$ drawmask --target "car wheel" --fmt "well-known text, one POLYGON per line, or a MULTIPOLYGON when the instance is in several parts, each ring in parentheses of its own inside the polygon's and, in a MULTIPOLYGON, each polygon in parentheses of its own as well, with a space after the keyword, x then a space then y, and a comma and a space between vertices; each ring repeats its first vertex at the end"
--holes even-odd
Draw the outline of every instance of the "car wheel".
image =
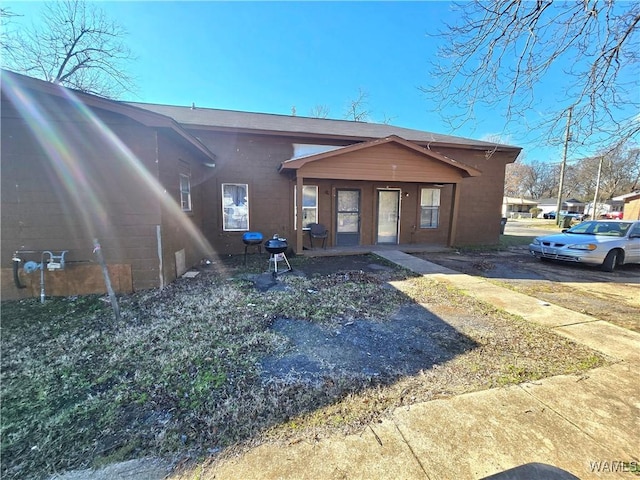
POLYGON ((620 254, 619 250, 611 250, 606 256, 604 261, 601 267, 602 270, 606 272, 613 272, 618 263, 618 261, 620 254))

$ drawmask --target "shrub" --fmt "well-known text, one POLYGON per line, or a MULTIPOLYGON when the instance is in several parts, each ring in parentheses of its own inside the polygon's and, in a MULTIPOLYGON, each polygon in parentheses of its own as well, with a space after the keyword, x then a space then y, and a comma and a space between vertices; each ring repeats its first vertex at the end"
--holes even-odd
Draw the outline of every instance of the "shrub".
POLYGON ((532 218, 537 218, 542 211, 543 210, 537 207, 534 207, 529 210, 530 214, 531 212, 532 218))

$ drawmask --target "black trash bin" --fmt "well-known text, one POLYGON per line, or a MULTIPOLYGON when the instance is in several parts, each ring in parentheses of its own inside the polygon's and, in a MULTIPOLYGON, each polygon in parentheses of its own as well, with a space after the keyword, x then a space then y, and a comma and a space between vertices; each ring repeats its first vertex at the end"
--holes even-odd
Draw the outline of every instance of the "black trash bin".
POLYGON ((502 217, 501 220, 500 234, 504 234, 505 228, 507 222, 507 218, 506 217, 502 217))

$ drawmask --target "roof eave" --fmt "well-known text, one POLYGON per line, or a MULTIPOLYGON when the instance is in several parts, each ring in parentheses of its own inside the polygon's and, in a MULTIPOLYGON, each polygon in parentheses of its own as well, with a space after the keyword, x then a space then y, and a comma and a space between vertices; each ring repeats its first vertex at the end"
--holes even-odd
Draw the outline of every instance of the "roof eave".
MULTIPOLYGON (((189 129, 238 134, 247 134, 284 137, 328 139, 349 141, 366 142, 376 140, 380 138, 375 136, 352 135, 333 133, 325 133, 311 132, 303 130, 291 130, 267 129, 233 126, 226 126, 191 123, 180 123, 184 128, 189 129)), ((469 150, 488 152, 510 152, 517 155, 521 152, 522 148, 508 145, 494 144, 462 143, 456 143, 443 141, 418 139, 407 137, 406 140, 423 147, 433 146, 469 150)))

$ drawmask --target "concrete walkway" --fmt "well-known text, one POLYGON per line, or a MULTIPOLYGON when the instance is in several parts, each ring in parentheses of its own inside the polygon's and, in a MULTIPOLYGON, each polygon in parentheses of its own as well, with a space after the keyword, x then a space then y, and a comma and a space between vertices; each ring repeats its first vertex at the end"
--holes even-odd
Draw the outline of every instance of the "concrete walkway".
MULTIPOLYGON (((375 254, 413 271, 451 284, 473 296, 526 319, 552 328, 555 332, 619 360, 612 365, 590 371, 585 376, 558 376, 531 383, 462 395, 397 409, 389 419, 369 426, 357 435, 337 435, 314 443, 302 442, 282 448, 264 444, 240 456, 200 469, 170 476, 171 480, 202 479, 446 479, 546 479, 637 478, 629 469, 640 469, 640 389, 638 385, 640 366, 640 334, 494 285, 482 279, 462 274, 401 252, 385 250, 375 254)), ((161 476, 121 476, 136 480, 161 478, 161 476)), ((103 478, 93 475, 84 478, 103 478)))

